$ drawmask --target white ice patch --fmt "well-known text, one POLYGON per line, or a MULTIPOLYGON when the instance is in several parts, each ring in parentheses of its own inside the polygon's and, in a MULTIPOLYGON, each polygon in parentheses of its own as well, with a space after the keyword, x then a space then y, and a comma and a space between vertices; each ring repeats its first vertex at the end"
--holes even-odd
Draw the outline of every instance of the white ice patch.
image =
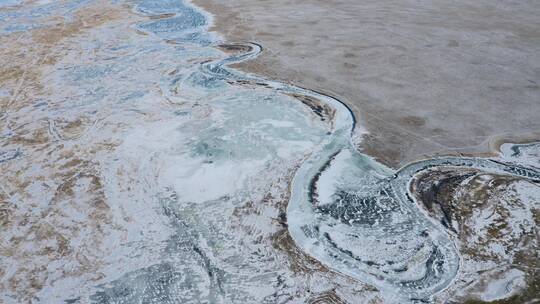
POLYGON ((295 123, 291 121, 282 120, 268 119, 264 119, 260 121, 260 124, 265 124, 269 125, 273 127, 280 128, 287 128, 295 126, 295 123))
POLYGON ((348 168, 349 163, 345 161, 350 158, 352 154, 349 150, 343 150, 336 155, 332 161, 332 165, 330 166, 321 174, 317 183, 318 204, 320 206, 333 203, 335 200, 333 197, 337 190, 336 186, 339 184, 340 178, 343 174, 343 172, 348 168))
POLYGON ((501 154, 501 158, 506 161, 510 162, 519 163, 523 165, 535 167, 540 169, 540 143, 534 143, 518 145, 511 143, 503 143, 500 148, 501 154))
POLYGON ((265 160, 252 161, 246 160, 241 162, 229 161, 219 164, 209 163, 203 163, 199 161, 182 158, 175 159, 173 158, 169 163, 173 165, 167 167, 162 174, 163 179, 172 183, 181 200, 201 203, 207 201, 214 200, 238 191, 244 187, 247 179, 263 169, 266 162, 265 160))
POLYGON ((490 281, 486 287, 485 292, 482 293, 481 298, 484 301, 490 302, 506 298, 516 293, 516 291, 525 287, 526 285, 525 277, 523 272, 517 269, 512 269, 506 272, 505 272, 503 276, 499 278, 490 281))

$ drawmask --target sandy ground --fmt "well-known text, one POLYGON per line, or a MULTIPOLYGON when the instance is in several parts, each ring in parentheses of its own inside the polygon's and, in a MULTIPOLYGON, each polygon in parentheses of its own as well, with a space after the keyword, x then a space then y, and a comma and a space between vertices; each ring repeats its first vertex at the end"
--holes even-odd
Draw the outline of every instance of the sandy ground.
POLYGON ((239 66, 244 70, 328 93, 344 101, 353 109, 361 126, 367 130, 360 148, 389 166, 396 167, 413 160, 437 155, 460 154, 484 155, 493 152, 501 141, 540 140, 540 4, 537 0, 519 1, 441 1, 341 0, 337 1, 291 0, 258 1, 248 0, 196 0, 193 2, 216 16, 214 30, 221 32, 230 41, 255 41, 261 43, 266 51, 257 59, 239 66))

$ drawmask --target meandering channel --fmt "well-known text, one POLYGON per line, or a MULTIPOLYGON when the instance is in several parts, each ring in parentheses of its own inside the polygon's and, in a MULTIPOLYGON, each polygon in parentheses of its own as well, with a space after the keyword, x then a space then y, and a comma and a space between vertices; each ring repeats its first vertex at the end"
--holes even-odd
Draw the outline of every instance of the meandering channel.
POLYGON ((440 224, 427 217, 419 208, 408 192, 408 185, 414 175, 429 168, 445 166, 475 168, 491 172, 509 174, 529 179, 540 180, 540 173, 534 169, 489 159, 451 157, 430 159, 412 163, 396 171, 385 167, 355 149, 352 139, 356 121, 353 113, 344 103, 332 97, 310 90, 229 69, 225 66, 256 58, 262 50, 262 46, 255 43, 221 44, 217 47, 234 52, 228 58, 201 63, 201 70, 204 74, 243 86, 258 86, 297 98, 321 117, 332 122, 332 130, 297 170, 291 186, 291 196, 287 210, 287 220, 289 232, 300 248, 329 267, 364 282, 372 284, 395 300, 426 300, 449 285, 457 273, 459 266, 459 254, 454 242, 440 224))
POLYGON ((234 45, 236 49, 248 49, 245 53, 232 56, 218 62, 204 63, 203 68, 208 74, 237 81, 243 84, 250 83, 288 94, 298 94, 312 99, 335 110, 333 131, 329 134, 320 148, 313 152, 297 171, 291 187, 291 197, 287 211, 287 216, 289 231, 299 247, 329 267, 362 281, 372 284, 387 294, 392 294, 397 299, 426 299, 448 286, 457 273, 459 266, 459 253, 454 243, 441 226, 422 213, 408 192, 408 185, 414 175, 426 169, 443 166, 473 168, 495 173, 508 174, 534 180, 540 180, 540 173, 534 169, 490 159, 458 157, 435 158, 411 163, 396 171, 384 167, 369 157, 358 152, 354 147, 351 136, 354 131, 355 117, 348 107, 337 99, 312 91, 273 81, 231 72, 223 66, 252 59, 262 51, 262 46, 252 43, 234 45), (326 196, 321 198, 321 192, 326 192, 326 196))

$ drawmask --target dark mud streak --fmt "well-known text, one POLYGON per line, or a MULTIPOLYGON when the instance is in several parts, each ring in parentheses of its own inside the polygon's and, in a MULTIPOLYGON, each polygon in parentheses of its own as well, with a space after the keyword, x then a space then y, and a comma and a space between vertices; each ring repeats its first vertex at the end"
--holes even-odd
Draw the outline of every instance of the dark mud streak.
POLYGON ((352 120, 352 126, 350 132, 350 134, 351 138, 354 134, 354 131, 356 127, 356 121, 357 123, 356 117, 354 113, 350 107, 344 102, 337 98, 318 90, 306 88, 298 85, 291 84, 291 86, 310 92, 323 96, 329 99, 331 99, 339 103, 344 106, 347 110, 352 120))
POLYGON ((163 200, 163 212, 169 219, 170 225, 177 231, 170 239, 166 250, 173 252, 180 250, 185 250, 192 251, 199 256, 201 263, 214 287, 214 289, 217 284, 217 288, 220 294, 224 293, 222 284, 224 272, 213 264, 209 257, 200 247, 197 243, 200 237, 198 233, 194 230, 186 220, 184 220, 182 215, 175 207, 178 203, 177 198, 177 194, 173 192, 169 197, 163 200))
POLYGON ((363 263, 369 266, 383 266, 373 261, 365 261, 361 259, 352 253, 351 251, 342 249, 335 243, 329 235, 328 233, 324 233, 323 235, 330 245, 336 249, 342 252, 343 252, 353 259, 361 263, 363 263))
POLYGON ((320 171, 315 176, 310 182, 309 190, 309 194, 308 195, 310 199, 312 204, 317 205, 318 203, 318 195, 316 194, 317 190, 317 183, 322 173, 330 166, 335 157, 342 151, 340 150, 331 155, 329 159, 326 163, 325 163, 320 171))
POLYGON ((428 178, 427 182, 418 181, 419 184, 414 187, 414 191, 419 195, 421 202, 430 213, 431 214, 435 212, 434 207, 437 206, 442 210, 442 217, 440 220, 441 224, 448 230, 457 234, 458 232, 452 225, 452 220, 454 211, 454 206, 452 206, 449 197, 453 189, 455 189, 465 180, 476 175, 477 171, 472 173, 466 172, 466 173, 453 176, 444 176, 436 181, 428 178))

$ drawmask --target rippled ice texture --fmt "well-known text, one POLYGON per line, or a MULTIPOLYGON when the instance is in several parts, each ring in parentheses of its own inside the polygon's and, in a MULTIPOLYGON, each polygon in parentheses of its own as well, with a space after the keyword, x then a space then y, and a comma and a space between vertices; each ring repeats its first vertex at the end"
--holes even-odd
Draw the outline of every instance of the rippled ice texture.
POLYGON ((440 229, 421 214, 415 205, 402 197, 406 180, 401 180, 394 184, 389 181, 395 176, 392 171, 377 164, 363 155, 343 149, 322 167, 322 171, 307 187, 306 196, 298 199, 294 196, 289 206, 290 225, 293 235, 303 247, 319 259, 346 273, 377 286, 391 301, 402 302, 411 299, 425 299, 448 285, 454 277, 458 269, 459 262, 457 251, 452 242, 440 229))

